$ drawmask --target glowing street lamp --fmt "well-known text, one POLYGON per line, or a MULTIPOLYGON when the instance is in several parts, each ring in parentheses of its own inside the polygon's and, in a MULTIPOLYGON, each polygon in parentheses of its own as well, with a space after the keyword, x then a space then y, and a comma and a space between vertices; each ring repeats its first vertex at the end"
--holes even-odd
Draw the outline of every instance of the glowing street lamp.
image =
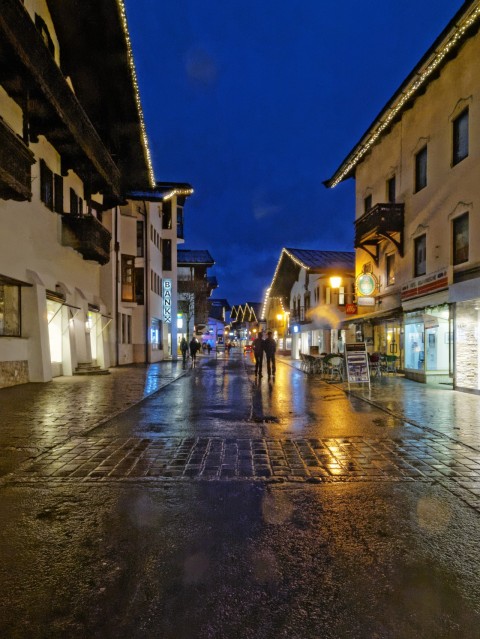
POLYGON ((339 289, 341 286, 342 282, 342 278, 339 276, 333 276, 331 277, 330 278, 330 284, 332 289, 339 289))

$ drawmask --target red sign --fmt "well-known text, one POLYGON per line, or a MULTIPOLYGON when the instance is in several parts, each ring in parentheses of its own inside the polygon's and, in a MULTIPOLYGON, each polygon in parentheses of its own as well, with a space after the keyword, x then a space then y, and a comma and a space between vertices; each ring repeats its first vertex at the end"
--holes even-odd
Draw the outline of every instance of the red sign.
POLYGON ((346 304, 345 311, 347 315, 352 315, 357 313, 357 305, 352 303, 348 304, 346 304))

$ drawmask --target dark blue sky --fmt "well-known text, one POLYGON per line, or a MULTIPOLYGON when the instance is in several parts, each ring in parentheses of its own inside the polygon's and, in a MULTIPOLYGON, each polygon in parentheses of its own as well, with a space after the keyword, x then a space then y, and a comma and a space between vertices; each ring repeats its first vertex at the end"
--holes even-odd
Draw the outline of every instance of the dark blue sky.
POLYGON ((462 0, 344 0, 335 3, 322 0, 126 0, 127 15, 156 180, 189 181, 196 191, 185 207, 185 248, 208 249, 216 262, 214 271, 220 284, 213 297, 226 297, 231 304, 262 300, 283 246, 327 250, 353 250, 354 188, 353 179, 328 191, 321 182, 329 178, 409 72, 460 7, 462 0))

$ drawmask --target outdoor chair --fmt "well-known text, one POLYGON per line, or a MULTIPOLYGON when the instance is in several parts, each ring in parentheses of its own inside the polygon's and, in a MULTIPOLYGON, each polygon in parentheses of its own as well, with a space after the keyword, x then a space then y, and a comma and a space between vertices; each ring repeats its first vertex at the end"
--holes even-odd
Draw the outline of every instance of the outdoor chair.
POLYGON ((343 372, 344 365, 343 358, 339 356, 335 356, 330 358, 328 362, 329 371, 332 379, 333 380, 337 378, 341 381, 343 381, 344 375, 344 370, 343 372))

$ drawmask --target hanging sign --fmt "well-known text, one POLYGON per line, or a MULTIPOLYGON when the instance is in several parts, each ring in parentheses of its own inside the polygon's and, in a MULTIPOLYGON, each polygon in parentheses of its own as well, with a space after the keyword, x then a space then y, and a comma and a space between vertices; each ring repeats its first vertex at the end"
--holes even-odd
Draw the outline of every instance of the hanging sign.
POLYGON ((163 305, 163 321, 168 324, 171 324, 172 320, 172 280, 169 278, 164 278, 162 283, 163 305))
POLYGON ((359 295, 364 296, 372 296, 378 287, 378 280, 373 274, 369 273, 361 273, 356 279, 356 284, 357 290, 359 295))

